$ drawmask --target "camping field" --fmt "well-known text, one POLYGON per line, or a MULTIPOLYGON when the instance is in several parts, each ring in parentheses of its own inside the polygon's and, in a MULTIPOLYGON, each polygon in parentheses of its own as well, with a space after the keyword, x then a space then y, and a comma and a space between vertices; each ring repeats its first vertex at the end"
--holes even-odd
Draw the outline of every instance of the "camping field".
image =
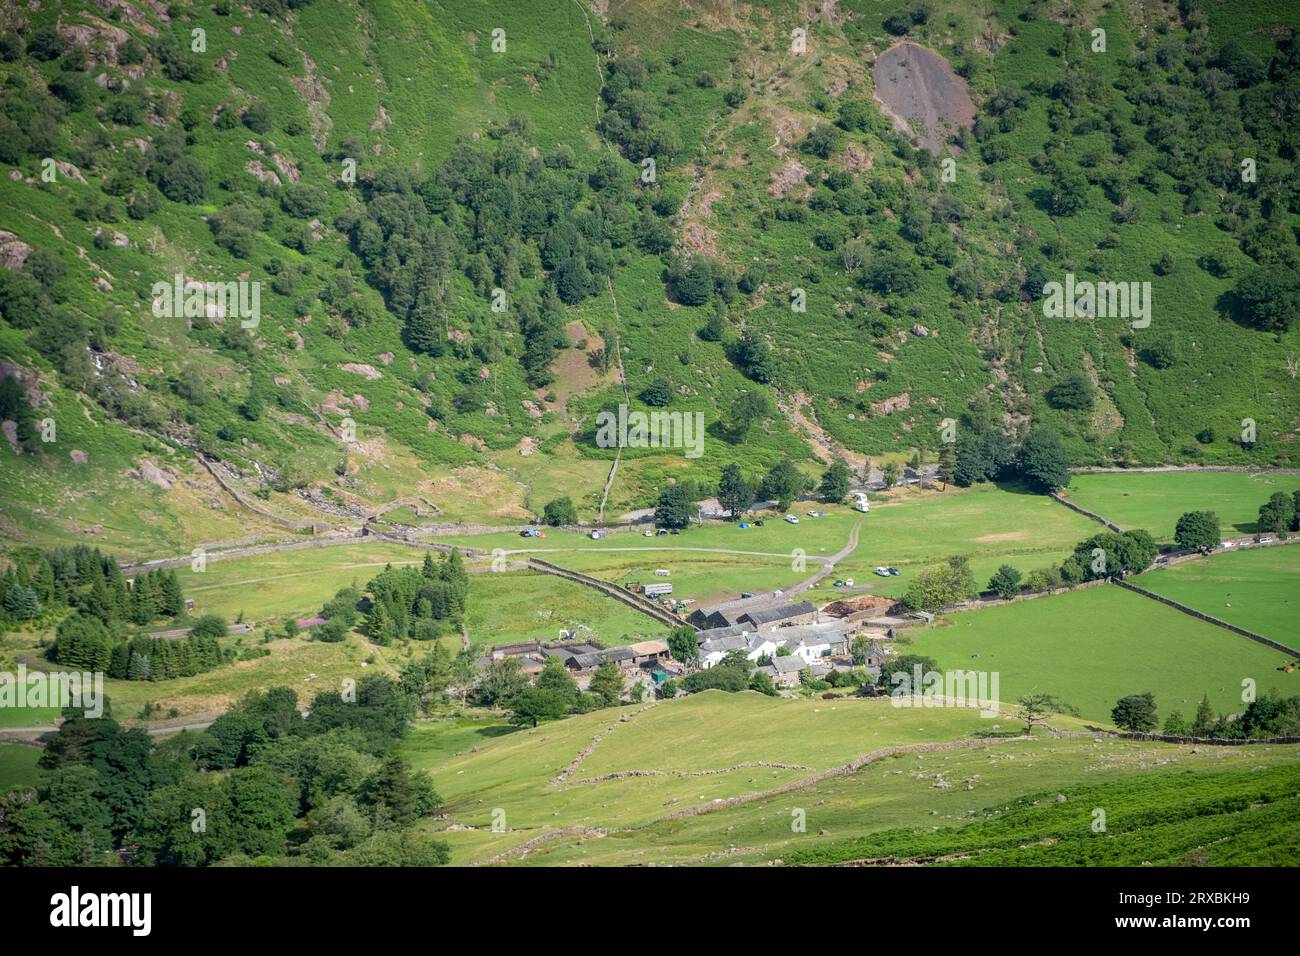
POLYGON ((1233 552, 1220 552, 1202 560, 1190 561, 1144 574, 1137 583, 1150 590, 1207 614, 1296 648, 1300 648, 1300 546, 1278 546, 1233 552))
POLYGON ((1185 511, 1210 510, 1219 514, 1223 536, 1249 534, 1256 530, 1259 507, 1276 491, 1290 493, 1300 486, 1300 476, 1275 473, 1213 472, 1171 472, 1076 473, 1065 494, 1070 500, 1104 517, 1126 529, 1145 528, 1160 542, 1172 541, 1177 520, 1185 511))
MULTIPOLYGON (((1270 767, 1294 760, 1291 748, 1275 747, 1190 749, 1102 737, 1021 739, 1022 725, 1010 719, 986 719, 970 709, 898 710, 883 700, 793 701, 711 691, 693 697, 610 712, 603 711, 504 735, 487 723, 470 734, 456 722, 419 723, 399 748, 413 763, 430 771, 448 806, 446 819, 429 824, 451 843, 453 864, 500 862, 546 864, 757 863, 896 827, 956 827, 985 807, 1000 806, 1028 792, 1175 774, 1270 767), (869 762, 855 772, 814 780, 814 776, 891 745, 905 747, 928 741, 966 742, 961 749, 909 751, 869 762), (805 813, 805 830, 793 829, 794 812, 805 813), (494 813, 505 830, 492 832, 494 813), (445 734, 451 747, 435 742, 445 734)), ((1060 726, 1078 730, 1084 723, 1063 717, 1060 726)))
POLYGON ((1286 696, 1300 695, 1300 673, 1283 674, 1284 654, 1111 584, 1005 605, 950 615, 934 626, 912 632, 898 651, 932 656, 942 668, 999 672, 1001 700, 1010 702, 1029 692, 1049 692, 1076 708, 1082 718, 1110 726, 1110 709, 1121 696, 1149 691, 1154 693, 1161 722, 1175 708, 1189 720, 1204 693, 1218 713, 1242 711, 1242 680, 1253 678, 1261 695, 1274 688, 1286 696))
POLYGON ((846 545, 855 526, 860 530, 856 551, 837 563, 834 574, 821 585, 823 594, 836 578, 854 578, 856 588, 900 596, 916 571, 955 554, 967 554, 981 586, 1001 563, 1010 563, 1024 572, 1059 563, 1072 552, 1074 545, 1097 531, 1097 524, 1045 497, 1023 493, 1015 487, 986 484, 963 490, 950 485, 946 491, 899 488, 871 495, 871 512, 863 515, 846 506, 799 502, 790 508, 800 521, 793 526, 771 511, 748 516, 764 518, 764 526, 742 528, 736 523, 713 522, 672 536, 645 537, 637 531, 618 531, 599 541, 582 534, 547 528, 543 539, 526 539, 510 534, 440 537, 440 542, 490 550, 500 548, 513 559, 535 554, 560 565, 619 582, 664 568, 674 572, 675 592, 704 601, 736 596, 741 591, 782 587, 815 573, 818 559, 830 558, 846 545), (878 565, 898 565, 902 577, 881 580, 870 573, 878 565), (807 571, 791 571, 792 562, 803 554, 807 571), (808 510, 826 511, 825 517, 808 517, 808 510))

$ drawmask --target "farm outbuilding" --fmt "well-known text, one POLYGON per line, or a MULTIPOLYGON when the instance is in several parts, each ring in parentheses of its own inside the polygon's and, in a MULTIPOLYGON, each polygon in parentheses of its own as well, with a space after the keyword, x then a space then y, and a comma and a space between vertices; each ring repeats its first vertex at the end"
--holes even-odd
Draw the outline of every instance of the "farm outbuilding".
POLYGON ((778 606, 778 607, 747 612, 738 619, 737 623, 751 625, 757 629, 771 627, 815 622, 818 617, 817 608, 808 599, 800 602, 778 606))

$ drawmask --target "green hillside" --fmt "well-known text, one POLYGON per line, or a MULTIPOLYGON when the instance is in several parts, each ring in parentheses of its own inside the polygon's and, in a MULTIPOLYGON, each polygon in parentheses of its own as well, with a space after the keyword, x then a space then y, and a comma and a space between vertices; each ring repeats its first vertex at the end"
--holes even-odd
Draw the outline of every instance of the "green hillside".
POLYGON ((935 460, 944 419, 973 435, 1004 428, 1016 443, 1033 423, 1060 433, 1075 463, 1288 462, 1300 398, 1294 386, 1297 195, 1292 174, 1296 44, 1278 4, 1247 4, 1223 26, 1217 6, 1054 5, 1005 0, 972 15, 962 4, 841 3, 829 17, 776 1, 738 17, 711 3, 666 11, 640 2, 479 4, 263 0, 261 4, 49 4, 5 9, 0 69, 0 230, 0 347, 12 441, 3 442, 3 525, 8 537, 67 542, 86 533, 137 553, 285 532, 264 515, 232 521, 226 496, 193 459, 198 449, 265 511, 299 525, 345 522, 417 491, 465 518, 524 519, 560 491, 595 518, 614 450, 596 445, 594 414, 623 400, 619 365, 635 408, 651 390, 707 423, 703 456, 628 447, 605 512, 647 506, 670 477, 707 492, 729 462, 756 476, 784 458, 811 475, 818 460, 935 460), (894 129, 873 98, 873 61, 901 36, 939 52, 969 87, 977 115, 933 156, 894 129), (1083 280, 1152 282, 1151 325, 1045 318, 1042 287, 1069 272, 1083 280), (260 282, 260 317, 254 329, 221 314, 157 315, 155 283, 260 282), (738 427, 733 402, 746 391, 769 398, 754 424, 738 427), (1256 161, 1255 182, 1237 176, 1240 156, 1256 161), (1091 51, 1094 28, 1106 31, 1105 52, 1091 51))

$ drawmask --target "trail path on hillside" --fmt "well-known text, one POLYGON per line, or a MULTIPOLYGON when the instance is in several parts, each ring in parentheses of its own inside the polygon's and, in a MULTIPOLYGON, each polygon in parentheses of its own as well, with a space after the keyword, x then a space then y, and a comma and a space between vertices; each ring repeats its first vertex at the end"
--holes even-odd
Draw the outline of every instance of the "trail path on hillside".
MULTIPOLYGON (((611 279, 607 276, 606 281, 613 308, 614 322, 614 341, 612 345, 617 363, 619 383, 623 392, 625 404, 630 407, 630 397, 622 358, 621 335, 621 323, 616 295, 611 279)), ((617 451, 606 482, 603 489, 601 501, 598 512, 598 524, 603 524, 606 505, 615 480, 621 460, 622 446, 617 451)), ((610 348, 611 344, 607 342, 606 349, 610 348)))

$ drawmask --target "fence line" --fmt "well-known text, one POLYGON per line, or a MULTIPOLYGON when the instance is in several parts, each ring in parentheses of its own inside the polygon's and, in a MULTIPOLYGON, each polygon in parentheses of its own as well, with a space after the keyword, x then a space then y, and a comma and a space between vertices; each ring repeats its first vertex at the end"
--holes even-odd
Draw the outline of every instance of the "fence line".
POLYGON ((197 453, 197 460, 214 479, 220 487, 233 497, 239 505, 252 512, 284 527, 302 531, 311 531, 314 535, 319 522, 305 521, 295 521, 276 514, 251 501, 238 489, 225 478, 203 453, 197 453))
POLYGON ((1075 512, 1100 523, 1109 529, 1117 533, 1122 533, 1122 528, 1100 515, 1070 501, 1053 490, 1049 496, 1054 500, 1075 512))
POLYGON ((1265 744, 1300 744, 1300 736, 1293 736, 1262 738, 1210 738, 1149 733, 1127 732, 1118 732, 1112 735, 1121 738, 1146 741, 1156 741, 1180 744, 1209 745, 1222 746, 1265 744))
POLYGON ((1288 646, 1241 627, 1237 626, 1194 609, 1171 599, 1117 578, 1111 578, 1112 582, 1125 589, 1139 594, 1174 608, 1186 614, 1248 638, 1264 645, 1300 658, 1300 652, 1288 646))
POLYGON ((534 570, 568 579, 594 588, 671 627, 692 626, 652 601, 611 583, 568 569, 531 556, 528 560, 528 566, 534 570))

